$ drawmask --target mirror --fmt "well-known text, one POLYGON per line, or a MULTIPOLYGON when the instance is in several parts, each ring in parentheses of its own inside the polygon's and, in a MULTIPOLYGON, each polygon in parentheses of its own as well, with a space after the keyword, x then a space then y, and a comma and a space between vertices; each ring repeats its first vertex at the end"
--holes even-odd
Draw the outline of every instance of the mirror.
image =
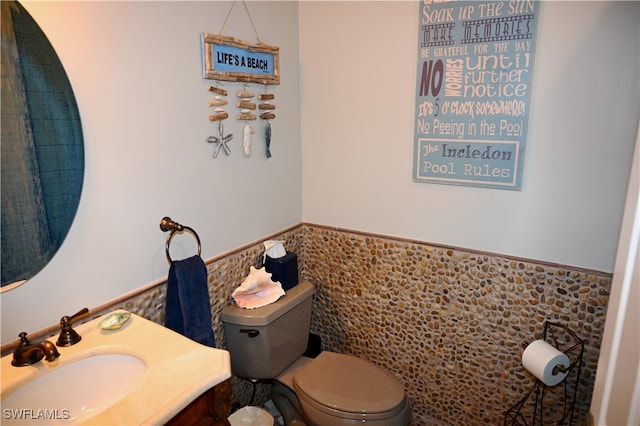
POLYGON ((12 1, 1 1, 1 20, 1 131, 1 279, 2 291, 13 288, 31 278, 47 264, 59 249, 68 232, 77 210, 84 176, 84 151, 82 130, 76 100, 65 71, 54 49, 38 25, 20 3, 12 1))

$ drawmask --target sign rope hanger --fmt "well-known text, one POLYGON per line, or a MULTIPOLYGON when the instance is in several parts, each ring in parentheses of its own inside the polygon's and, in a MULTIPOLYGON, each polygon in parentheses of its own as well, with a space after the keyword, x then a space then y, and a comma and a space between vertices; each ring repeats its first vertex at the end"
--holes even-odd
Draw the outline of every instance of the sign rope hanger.
MULTIPOLYGON (((257 40, 258 43, 262 43, 255 25, 251 14, 245 1, 246 0, 242 0, 246 13, 249 19, 256 36, 257 40)), ((231 5, 223 23, 220 29, 219 34, 223 34, 223 30, 226 25, 229 18, 233 10, 237 0, 234 0, 231 5)))

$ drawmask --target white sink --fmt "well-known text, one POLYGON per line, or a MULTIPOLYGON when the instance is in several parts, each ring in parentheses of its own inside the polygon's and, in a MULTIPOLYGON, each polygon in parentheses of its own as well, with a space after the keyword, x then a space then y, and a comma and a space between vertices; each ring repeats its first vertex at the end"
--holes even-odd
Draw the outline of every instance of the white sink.
POLYGON ((41 361, 26 367, 11 366, 12 353, 0 359, 2 425, 20 424, 43 425, 69 424, 106 425, 153 425, 164 424, 204 392, 231 376, 230 357, 227 351, 204 346, 142 317, 132 314, 130 319, 120 330, 104 330, 98 327, 99 318, 73 328, 83 337, 81 341, 69 347, 58 347, 61 356, 53 362, 41 361))
POLYGON ((135 356, 124 354, 105 354, 90 357, 68 364, 27 383, 2 401, 2 411, 9 409, 12 414, 9 419, 4 418, 3 425, 22 424, 28 419, 45 417, 47 424, 76 424, 96 415, 113 405, 126 396, 143 381, 147 369, 144 362, 135 356))

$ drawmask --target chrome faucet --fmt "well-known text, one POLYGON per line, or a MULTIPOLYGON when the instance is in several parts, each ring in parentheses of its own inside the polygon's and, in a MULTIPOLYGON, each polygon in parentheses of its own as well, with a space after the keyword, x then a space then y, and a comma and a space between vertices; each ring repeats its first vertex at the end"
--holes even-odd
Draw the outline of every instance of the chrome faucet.
POLYGON ((19 367, 31 365, 38 362, 44 357, 46 361, 51 362, 58 358, 60 355, 55 345, 51 342, 47 340, 34 344, 31 343, 27 338, 27 332, 22 332, 18 335, 21 339, 21 343, 14 351, 13 356, 12 365, 19 367))

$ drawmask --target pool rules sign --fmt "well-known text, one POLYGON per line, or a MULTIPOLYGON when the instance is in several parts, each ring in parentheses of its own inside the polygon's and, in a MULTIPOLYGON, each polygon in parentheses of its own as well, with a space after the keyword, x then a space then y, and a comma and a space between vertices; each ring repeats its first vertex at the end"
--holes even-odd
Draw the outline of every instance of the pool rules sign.
POLYGON ((414 181, 516 190, 520 190, 528 125, 529 105, 534 58, 535 34, 539 3, 531 0, 479 1, 448 1, 422 0, 420 5, 415 117, 415 138, 413 176, 414 181))

